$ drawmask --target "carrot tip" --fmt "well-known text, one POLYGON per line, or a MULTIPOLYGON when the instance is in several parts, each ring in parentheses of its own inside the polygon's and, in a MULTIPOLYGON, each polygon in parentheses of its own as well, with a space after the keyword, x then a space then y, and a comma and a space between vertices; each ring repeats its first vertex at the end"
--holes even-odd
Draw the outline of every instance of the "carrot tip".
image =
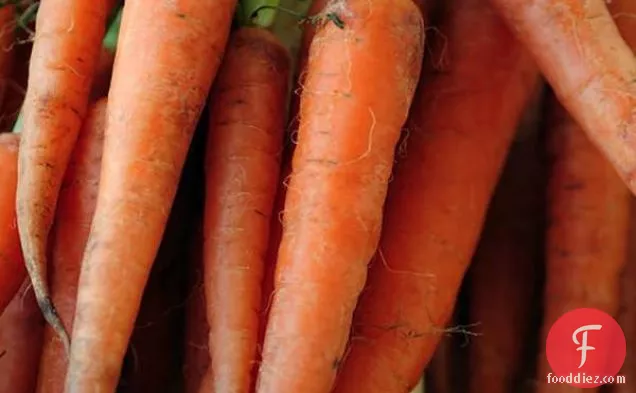
POLYGON ((41 298, 37 296, 37 302, 40 309, 45 319, 50 325, 62 341, 66 351, 67 357, 70 352, 70 338, 58 314, 56 309, 53 304, 52 299, 48 296, 41 298))

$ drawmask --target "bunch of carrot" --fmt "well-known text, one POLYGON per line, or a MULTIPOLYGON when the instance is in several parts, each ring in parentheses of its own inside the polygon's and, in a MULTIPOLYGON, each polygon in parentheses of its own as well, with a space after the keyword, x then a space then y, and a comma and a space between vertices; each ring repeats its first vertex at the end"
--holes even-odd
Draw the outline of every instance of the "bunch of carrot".
MULTIPOLYGON (((541 382, 550 370, 542 346, 550 326, 561 314, 579 307, 596 307, 619 319, 629 334, 636 334, 636 311, 633 300, 633 198, 636 182, 636 3, 629 0, 444 0, 125 0, 17 0, 0 2, 0 126, 9 132, 0 133, 0 393, 184 392, 281 393, 404 393, 421 390, 424 373, 428 391, 555 392, 562 387, 541 382), (467 349, 459 350, 455 330, 471 337, 467 349)), ((629 340, 624 374, 635 376, 636 348, 629 340)))

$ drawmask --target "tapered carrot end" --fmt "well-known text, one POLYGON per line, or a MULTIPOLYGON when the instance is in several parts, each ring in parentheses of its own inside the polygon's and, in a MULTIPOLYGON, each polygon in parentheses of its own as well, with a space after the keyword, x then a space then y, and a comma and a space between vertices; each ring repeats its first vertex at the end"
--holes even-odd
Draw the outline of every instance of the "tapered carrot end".
POLYGON ((61 319, 58 314, 56 309, 53 304, 51 297, 47 296, 42 297, 36 296, 38 305, 45 319, 51 326, 55 332, 61 340, 65 348, 66 355, 69 356, 70 352, 70 339, 69 335, 64 326, 61 319))

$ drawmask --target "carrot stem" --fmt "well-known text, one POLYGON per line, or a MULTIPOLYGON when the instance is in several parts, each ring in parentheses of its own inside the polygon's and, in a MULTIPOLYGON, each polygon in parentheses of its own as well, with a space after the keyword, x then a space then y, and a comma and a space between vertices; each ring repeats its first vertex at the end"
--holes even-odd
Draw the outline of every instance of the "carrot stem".
POLYGON ((280 0, 242 0, 237 8, 238 18, 241 25, 248 26, 254 26, 264 28, 269 28, 274 23, 278 8, 280 4, 280 0))

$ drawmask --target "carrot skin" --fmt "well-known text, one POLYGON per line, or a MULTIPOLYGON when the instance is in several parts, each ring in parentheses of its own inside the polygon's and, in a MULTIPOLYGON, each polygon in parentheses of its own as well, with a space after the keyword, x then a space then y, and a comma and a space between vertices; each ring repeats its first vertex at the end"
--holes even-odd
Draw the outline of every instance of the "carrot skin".
POLYGON ((405 121, 419 75, 423 50, 424 30, 421 12, 411 0, 387 1, 350 0, 329 2, 327 10, 338 14, 344 25, 340 27, 327 20, 319 26, 311 45, 300 106, 298 141, 292 162, 291 181, 286 195, 283 234, 276 267, 275 290, 265 337, 262 362, 257 383, 258 393, 329 392, 332 386, 347 343, 353 310, 366 278, 367 265, 375 250, 380 232, 384 200, 400 130, 405 121), (378 79, 366 72, 373 63, 373 75, 384 75, 378 79))
POLYGON ((441 26, 441 34, 432 42, 433 58, 426 62, 427 71, 423 74, 407 127, 407 134, 394 173, 385 207, 383 233, 377 256, 371 265, 366 287, 358 303, 348 354, 339 376, 335 392, 407 392, 415 385, 434 351, 452 311, 462 279, 478 240, 487 206, 496 184, 517 125, 538 81, 536 68, 527 54, 489 7, 480 0, 457 0, 446 3, 448 11, 441 26))
MULTIPOLYGON (((287 188, 287 181, 291 172, 291 155, 284 155, 275 201, 270 220, 269 231, 269 241, 267 249, 263 271, 263 276, 261 288, 261 298, 259 319, 257 352, 254 366, 252 370, 253 381, 252 392, 256 387, 256 385, 259 367, 262 361, 262 352, 271 304, 274 294, 275 274, 279 248, 283 232, 282 221, 284 210, 284 206, 287 188)), ((293 144, 291 148, 293 153, 293 144)))
POLYGON ((27 279, 24 283, 0 318, 0 369, 0 393, 31 393, 35 390, 38 368, 38 361, 40 356, 42 339, 42 333, 45 323, 43 319, 32 290, 27 279))
MULTIPOLYGON (((549 151, 551 163, 548 191, 548 225, 547 234, 545 299, 542 335, 544 342, 550 328, 561 315, 576 308, 586 307, 599 309, 613 316, 617 315, 619 309, 620 289, 620 276, 626 262, 629 226, 630 193, 611 165, 590 141, 577 124, 560 105, 552 96, 549 115, 549 151)), ((547 384, 544 377, 551 370, 543 349, 538 357, 539 366, 538 377, 540 382, 537 392, 544 393, 584 391, 583 389, 561 384, 547 384)))
MULTIPOLYGON (((106 112, 106 98, 93 104, 81 129, 67 169, 58 200, 56 215, 50 238, 51 252, 49 275, 49 280, 51 287, 51 296, 64 326, 69 332, 73 323, 78 283, 83 253, 88 236, 96 204, 100 175, 106 112)), ((59 339, 52 327, 46 326, 44 333, 44 339, 38 379, 37 393, 63 393, 68 361, 63 344, 59 339)))
POLYGON ((544 191, 543 151, 537 131, 537 111, 532 108, 528 123, 523 126, 511 148, 505 168, 490 205, 482 235, 470 269, 469 302, 470 322, 479 325, 475 328, 478 336, 471 340, 469 348, 469 393, 487 392, 492 393, 504 393, 519 391, 523 368, 533 320, 535 300, 539 294, 536 290, 537 267, 543 258, 542 244, 544 191))
POLYGON ((285 107, 291 61, 287 51, 273 34, 265 30, 250 28, 242 28, 232 35, 211 99, 210 122, 206 159, 206 196, 204 234, 204 262, 207 314, 210 330, 209 343, 211 363, 210 368, 214 391, 248 392, 252 386, 251 373, 256 357, 263 271, 268 244, 269 228, 279 173, 285 120, 285 107))
POLYGON ((105 28, 107 9, 106 0, 89 1, 81 0, 48 0, 39 6, 36 22, 36 34, 29 69, 28 87, 23 107, 24 127, 18 158, 18 184, 16 200, 17 221, 26 265, 40 307, 47 322, 52 325, 68 350, 69 338, 51 300, 47 280, 47 239, 52 225, 59 192, 67 166, 88 106, 89 93, 105 28))
POLYGON ((633 109, 636 104, 636 85, 633 81, 636 75, 636 58, 629 47, 621 37, 604 0, 573 1, 569 0, 490 0, 531 53, 541 71, 552 87, 558 100, 614 167, 632 192, 636 194, 636 116, 633 109))
POLYGON ((17 178, 17 163, 19 134, 0 134, 0 315, 10 302, 24 280, 26 273, 24 266, 18 233, 16 228, 15 197, 17 178))
MULTIPOLYGON (((283 231, 282 222, 284 211, 284 207, 287 190, 287 181, 291 172, 291 162, 287 161, 283 165, 280 178, 272 215, 270 220, 269 241, 264 267, 263 277, 261 289, 261 312, 259 340, 259 348, 262 350, 267 323, 269 310, 274 293, 275 275, 277 258, 283 231)), ((257 359, 259 364, 261 359, 257 359)), ((259 356, 261 355, 259 350, 259 356)))
POLYGON ((91 390, 111 391, 115 389, 144 288, 164 232, 190 142, 226 42, 235 5, 235 0, 160 2, 138 0, 125 4, 110 90, 100 186, 95 215, 82 264, 66 392, 70 393, 91 390))

